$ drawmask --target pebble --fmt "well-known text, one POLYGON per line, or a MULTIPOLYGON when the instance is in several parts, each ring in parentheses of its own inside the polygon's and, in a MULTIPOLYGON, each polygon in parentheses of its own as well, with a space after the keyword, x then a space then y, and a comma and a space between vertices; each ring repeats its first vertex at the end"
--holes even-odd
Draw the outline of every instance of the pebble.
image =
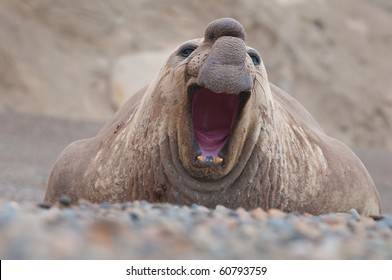
POLYGON ((315 216, 308 214, 286 213, 276 209, 263 210, 259 208, 248 211, 242 208, 229 209, 219 204, 214 210, 198 205, 182 206, 165 203, 152 204, 146 201, 95 204, 82 200, 77 204, 67 204, 67 198, 51 207, 26 203, 17 203, 0 201, 0 259, 180 259, 327 259, 392 259, 392 217, 387 215, 376 219, 359 215, 357 211, 351 210, 347 213, 340 213, 315 216))
POLYGON ((268 216, 271 217, 284 217, 286 214, 282 211, 278 209, 269 209, 268 212, 268 216))
POLYGON ((386 216, 384 217, 378 221, 381 224, 383 224, 387 226, 391 229, 392 229, 392 216, 386 216))
POLYGON ((351 218, 357 221, 359 221, 361 217, 360 216, 356 209, 353 209, 349 210, 350 215, 351 213, 351 218))
POLYGON ((71 205, 72 201, 71 197, 67 195, 63 195, 58 199, 60 200, 58 200, 61 205, 67 207, 69 207, 71 205))
POLYGON ((39 202, 37 206, 44 209, 48 209, 51 208, 52 205, 49 203, 41 202, 40 204, 39 202))

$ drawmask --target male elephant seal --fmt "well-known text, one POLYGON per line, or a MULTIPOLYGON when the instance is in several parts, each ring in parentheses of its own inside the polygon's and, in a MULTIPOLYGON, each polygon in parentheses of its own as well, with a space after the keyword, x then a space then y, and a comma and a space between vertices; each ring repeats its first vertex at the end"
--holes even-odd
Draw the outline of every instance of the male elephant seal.
POLYGON ((346 145, 326 135, 314 119, 294 98, 268 82, 266 70, 258 52, 245 44, 245 32, 241 24, 228 17, 211 22, 206 29, 204 39, 196 39, 184 43, 173 52, 162 69, 149 86, 135 94, 102 129, 95 138, 74 142, 64 150, 57 161, 48 180, 45 202, 54 202, 62 195, 67 194, 74 201, 83 198, 95 202, 111 201, 116 202, 145 199, 151 202, 167 202, 179 204, 201 204, 211 208, 219 204, 232 208, 243 207, 247 209, 259 207, 266 209, 272 208, 316 214, 346 211, 353 208, 366 215, 380 215, 379 196, 369 175, 362 163, 346 145))

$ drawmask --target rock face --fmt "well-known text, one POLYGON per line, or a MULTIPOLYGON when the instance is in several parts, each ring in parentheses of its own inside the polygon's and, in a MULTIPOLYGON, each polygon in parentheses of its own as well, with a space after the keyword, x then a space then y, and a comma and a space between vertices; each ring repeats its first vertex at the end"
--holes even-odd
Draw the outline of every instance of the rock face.
MULTIPOLYGON (((390 71, 392 36, 392 5, 386 1, 355 0, 339 1, 268 1, 262 2, 253 0, 231 1, 217 1, 201 4, 193 2, 140 0, 107 1, 96 3, 89 1, 34 1, 2 0, 0 4, 0 110, 27 112, 77 118, 107 120, 114 112, 111 94, 113 81, 118 81, 117 66, 124 58, 141 51, 160 52, 190 38, 203 36, 200 32, 208 22, 219 17, 228 16, 235 18, 243 24, 250 38, 249 45, 261 50, 271 81, 291 93, 305 105, 326 130, 331 135, 350 145, 369 146, 392 149, 392 101, 390 71)), ((135 83, 134 89, 142 86, 130 77, 130 83, 135 83)), ((115 105, 120 102, 115 95, 115 105)), ((132 65, 139 70, 141 65, 132 65)), ((140 64, 156 63, 146 61, 140 64)), ((147 73, 152 76, 156 73, 147 73)))

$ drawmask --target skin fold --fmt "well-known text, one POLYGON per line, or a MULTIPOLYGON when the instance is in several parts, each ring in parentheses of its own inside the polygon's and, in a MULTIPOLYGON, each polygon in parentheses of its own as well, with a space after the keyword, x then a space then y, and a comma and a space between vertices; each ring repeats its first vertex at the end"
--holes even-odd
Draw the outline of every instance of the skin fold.
MULTIPOLYGON (((307 212, 313 214, 347 211, 354 208, 363 215, 379 215, 381 211, 379 196, 367 171, 359 159, 346 145, 326 135, 306 109, 288 94, 268 82, 266 70, 258 52, 245 44, 246 34, 241 24, 231 18, 224 18, 211 22, 206 28, 204 38, 191 40, 175 49, 150 85, 133 95, 95 137, 74 142, 61 153, 47 181, 47 188, 44 200, 50 203, 56 202, 60 196, 67 195, 75 202, 81 198, 96 202, 119 202, 144 199, 153 202, 166 202, 189 205, 193 203, 214 207, 219 204, 231 208, 241 207, 248 209, 260 207, 264 209, 277 208, 286 211, 307 212), (209 128, 208 124, 219 125, 212 117, 206 118, 205 132, 193 126, 204 118, 197 113, 197 119, 193 121, 192 108, 193 97, 206 98, 206 93, 230 96, 235 104, 222 109, 215 98, 216 109, 205 109, 196 112, 208 112, 215 118, 226 113, 235 120, 227 122, 225 129, 209 128), (209 133, 228 138, 217 155, 203 154, 201 147, 206 144, 200 140, 209 133), (195 132, 200 134, 198 143, 195 132)), ((204 99, 197 104, 208 104, 208 100, 204 99)))

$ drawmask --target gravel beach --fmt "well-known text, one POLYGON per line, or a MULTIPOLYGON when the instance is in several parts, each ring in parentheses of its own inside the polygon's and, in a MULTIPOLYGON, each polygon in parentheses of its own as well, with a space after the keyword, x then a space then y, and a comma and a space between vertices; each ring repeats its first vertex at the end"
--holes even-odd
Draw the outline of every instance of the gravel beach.
MULTIPOLYGON (((392 259, 392 216, 387 216, 377 219, 362 217, 353 209, 348 213, 341 213, 317 216, 286 213, 273 209, 266 212, 260 209, 248 211, 241 209, 232 210, 221 206, 211 209, 196 205, 190 207, 167 204, 151 204, 145 201, 136 201, 132 203, 116 204, 104 203, 97 205, 82 200, 78 205, 70 207, 60 204, 49 209, 29 203, 0 202, 0 255, 2 259, 392 259)), ((65 198, 62 204, 67 204, 65 198)))

